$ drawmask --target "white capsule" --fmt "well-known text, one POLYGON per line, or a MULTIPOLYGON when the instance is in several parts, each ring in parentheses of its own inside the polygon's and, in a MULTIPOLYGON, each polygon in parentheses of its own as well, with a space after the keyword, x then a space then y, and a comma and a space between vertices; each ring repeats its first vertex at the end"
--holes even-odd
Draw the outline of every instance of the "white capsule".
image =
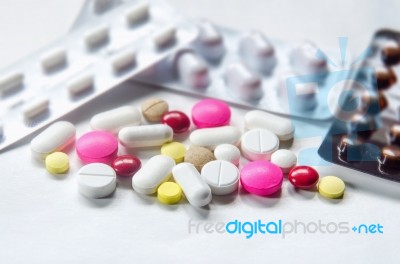
POLYGON ((295 88, 293 93, 288 93, 289 104, 292 104, 295 108, 296 109, 300 111, 306 111, 315 109, 317 105, 317 98, 316 96, 318 92, 318 83, 316 82, 310 82, 308 83, 300 83, 295 85, 295 88))
POLYGON ((49 100, 48 98, 40 97, 42 98, 35 99, 29 102, 24 106, 22 110, 24 118, 27 119, 31 119, 47 111, 49 106, 49 100))
POLYGON ((105 197, 113 193, 116 187, 116 174, 113 168, 105 164, 99 163, 92 163, 84 166, 78 171, 77 181, 78 185, 78 189, 80 193, 90 198, 100 198, 105 197))
POLYGON ((302 74, 310 74, 322 72, 327 71, 327 65, 326 60, 317 56, 318 49, 314 43, 309 42, 305 42, 294 48, 290 55, 290 61, 295 72, 302 74))
POLYGON ((227 87, 231 90, 233 94, 235 94, 239 97, 244 100, 255 100, 259 99, 263 96, 262 83, 260 78, 253 72, 242 63, 235 63, 228 66, 225 71, 224 76, 225 83, 227 87))
POLYGON ((279 140, 277 136, 272 132, 268 130, 264 129, 253 129, 243 134, 241 141, 241 149, 244 157, 250 160, 270 160, 271 154, 279 148, 279 140))
POLYGON ((124 127, 133 126, 139 125, 141 121, 141 114, 139 110, 134 107, 130 106, 125 106, 107 111, 97 114, 90 119, 90 125, 93 130, 102 130, 117 133, 124 127))
POLYGON ((176 27, 172 25, 171 25, 163 28, 157 32, 155 34, 153 37, 153 41, 157 48, 162 48, 171 43, 175 40, 176 34, 176 27))
POLYGON ((91 74, 86 74, 81 76, 74 78, 76 79, 71 80, 67 86, 69 88, 67 88, 70 95, 71 96, 75 96, 83 93, 88 90, 92 88, 94 83, 93 75, 91 74))
POLYGON ((190 138, 192 145, 196 146, 205 147, 213 150, 217 146, 221 144, 229 144, 238 145, 240 141, 241 133, 239 129, 235 127, 231 126, 223 126, 221 127, 208 128, 200 129, 196 130, 191 133, 190 138))
POLYGON ((290 119, 279 117, 279 116, 262 111, 254 110, 247 113, 244 118, 245 122, 245 128, 248 130, 258 128, 268 129, 278 136, 280 140, 284 141, 289 140, 293 138, 295 129, 290 119))
POLYGON ((236 166, 240 165, 239 164, 241 154, 239 149, 234 145, 230 144, 221 144, 216 147, 214 151, 214 155, 217 160, 222 160, 230 162, 236 166))
POLYGON ((23 80, 24 76, 22 73, 19 72, 16 72, 3 76, 0 77, 0 95, 14 90, 19 88, 23 84, 23 80))
POLYGON ((114 71, 115 72, 119 72, 135 65, 136 61, 136 51, 134 50, 126 50, 128 51, 124 51, 116 55, 112 58, 112 67, 114 71))
POLYGON ((209 83, 208 67, 204 61, 199 57, 195 54, 191 52, 186 52, 178 56, 177 63, 177 68, 178 74, 183 84, 186 86, 194 88, 199 88, 206 87, 209 83))
POLYGON ((109 36, 109 27, 104 25, 102 25, 86 33, 84 37, 85 42, 88 48, 91 48, 99 46, 99 45, 104 43, 108 40, 109 36))
POLYGON ((292 151, 284 149, 279 149, 274 152, 271 156, 271 163, 272 163, 280 167, 283 173, 287 173, 295 166, 296 166, 297 161, 297 157, 296 156, 292 151))
POLYGON ((54 152, 58 151, 62 151, 66 149, 73 144, 75 140, 76 130, 73 124, 69 122, 65 121, 59 121, 54 123, 47 128, 39 134, 31 141, 30 146, 33 156, 38 160, 45 160, 46 156, 54 152))
POLYGON ((202 176, 210 187, 212 194, 219 195, 226 195, 231 193, 237 190, 239 182, 239 171, 237 167, 233 164, 229 162, 221 160, 216 160, 208 163, 204 165, 201 171, 202 176))
POLYGON ((171 175, 172 169, 175 165, 174 159, 164 155, 156 155, 148 160, 144 166, 132 177, 132 186, 135 191, 141 194, 152 194, 156 192, 159 185, 169 179, 171 175))
POLYGON ((207 21, 204 21, 199 24, 199 35, 198 39, 200 51, 205 58, 209 60, 214 61, 221 59, 225 52, 225 49, 222 35, 218 29, 211 23, 207 21))
POLYGON ((66 50, 63 48, 59 48, 50 51, 42 56, 41 61, 42 68, 46 71, 50 71, 55 68, 61 66, 65 64, 67 60, 66 50))
POLYGON ((161 124, 155 124, 157 125, 134 126, 122 128, 119 132, 118 136, 120 143, 124 146, 129 148, 142 147, 160 146, 167 142, 172 141, 173 133, 172 128, 167 125, 161 124))
POLYGON ((194 206, 199 207, 205 206, 209 204, 212 198, 211 190, 210 188, 197 170, 192 163, 183 162, 175 166, 172 170, 173 177, 175 181, 181 188, 190 204, 194 206))
POLYGON ((241 40, 239 44, 239 50, 242 57, 245 62, 254 70, 260 73, 268 75, 272 73, 273 70, 276 65, 276 61, 275 52, 274 48, 267 38, 260 32, 255 31, 245 35, 241 40))
POLYGON ((138 4, 126 12, 125 16, 127 21, 129 25, 132 25, 145 20, 149 17, 149 5, 147 2, 143 2, 145 3, 138 4))

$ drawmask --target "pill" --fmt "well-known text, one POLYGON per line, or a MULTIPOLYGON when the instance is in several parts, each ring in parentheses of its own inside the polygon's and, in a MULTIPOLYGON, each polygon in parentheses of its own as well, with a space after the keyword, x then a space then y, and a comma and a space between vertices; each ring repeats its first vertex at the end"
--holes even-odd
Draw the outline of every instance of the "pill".
POLYGON ((45 160, 45 165, 48 172, 55 174, 62 174, 68 171, 69 167, 69 159, 68 155, 62 152, 55 152, 48 155, 45 160))
POLYGON ((149 98, 142 103, 141 108, 142 113, 145 119, 150 122, 160 122, 162 118, 163 114, 167 113, 168 112, 169 106, 167 102, 161 99, 157 98, 149 98))
POLYGON ((208 163, 202 168, 201 173, 202 176, 211 189, 212 194, 217 195, 226 195, 232 193, 238 189, 239 179, 239 171, 237 167, 233 164, 227 161, 220 160, 216 160, 208 163))
POLYGON ((230 108, 226 103, 219 100, 213 99, 204 99, 197 103, 192 107, 191 115, 193 123, 199 128, 204 128, 224 126, 229 125, 231 116, 231 112, 230 108))
POLYGON ((98 27, 85 34, 84 39, 86 44, 88 48, 92 48, 97 47, 107 41, 109 37, 109 27, 104 25, 102 25, 98 27))
POLYGON ((209 75, 208 68, 205 62, 198 56, 192 52, 184 52, 179 54, 176 62, 178 75, 183 84, 184 85, 191 88, 201 88, 206 87, 209 83, 209 75))
POLYGON ((279 148, 279 140, 277 136, 272 132, 268 130, 264 129, 253 129, 248 131, 242 136, 241 143, 241 148, 243 156, 249 160, 270 160, 272 153, 279 148))
POLYGON ((381 91, 384 90, 386 90, 391 87, 397 82, 397 78, 396 75, 393 70, 389 67, 376 67, 375 70, 375 74, 377 89, 381 91))
POLYGON ((114 72, 118 73, 119 72, 127 69, 135 65, 136 61, 136 51, 134 50, 127 50, 122 52, 121 52, 113 57, 111 60, 112 60, 112 67, 114 71, 114 72))
POLYGON ((171 157, 173 160, 174 158, 175 163, 178 163, 183 162, 186 152, 186 148, 184 144, 177 142, 171 142, 163 145, 162 144, 161 150, 161 154, 164 155, 171 157))
POLYGON ((309 166, 297 166, 290 170, 290 171, 288 175, 288 178, 291 184, 295 187, 301 189, 310 189, 314 188, 317 184, 319 180, 319 175, 317 171, 313 168, 309 166))
POLYGON ((117 157, 112 163, 112 167, 115 171, 118 176, 129 177, 135 174, 141 167, 141 163, 140 159, 134 156, 130 155, 124 155, 117 157))
POLYGON ((381 155, 379 160, 380 168, 384 170, 400 170, 400 165, 399 167, 400 161, 400 147, 396 146, 392 145, 394 146, 384 146, 381 150, 381 155))
POLYGON ((211 161, 215 160, 215 156, 214 155, 209 149, 201 147, 197 147, 193 146, 186 151, 184 158, 184 162, 187 162, 193 164, 198 171, 200 172, 204 165, 211 161))
POLYGON ((316 107, 318 103, 317 98, 318 88, 318 84, 315 82, 310 82, 306 83, 297 83, 295 86, 295 90, 288 93, 288 101, 289 105, 293 106, 294 109, 300 111, 310 111, 316 108, 316 107))
POLYGON ((295 154, 292 151, 284 149, 280 149, 271 154, 271 162, 281 168, 283 173, 287 173, 288 172, 295 166, 297 162, 297 158, 295 154))
POLYGON ((394 124, 390 129, 390 134, 389 132, 390 140, 391 144, 396 144, 394 145, 400 146, 400 124, 394 124))
POLYGON ((230 162, 236 166, 239 166, 239 163, 241 154, 239 148, 234 145, 230 144, 221 144, 216 147, 214 151, 214 155, 217 160, 222 160, 230 162))
POLYGON ((73 79, 68 83, 67 88, 70 95, 71 96, 76 96, 85 92, 89 90, 93 87, 94 83, 94 79, 92 74, 84 74, 73 79))
POLYGON ((149 18, 149 4, 145 2, 136 5, 132 8, 126 12, 125 16, 127 21, 129 25, 135 24, 139 22, 141 22, 149 18))
POLYGON ((127 148, 144 147, 160 146, 168 142, 172 141, 173 133, 172 129, 168 126, 163 124, 158 124, 154 125, 135 126, 122 128, 119 132, 118 137, 121 144, 127 148))
POLYGON ((318 52, 318 49, 315 44, 307 41, 307 42, 302 43, 294 48, 290 54, 290 62, 294 71, 300 74, 309 74, 325 72, 327 71, 327 64, 326 60, 317 56, 318 52))
POLYGON ((104 163, 109 164, 113 161, 117 154, 118 150, 118 141, 112 133, 105 131, 92 131, 83 135, 77 140, 76 147, 76 151, 78 156, 83 163, 104 163))
POLYGON ((190 136, 190 142, 195 146, 206 147, 212 150, 214 150, 216 146, 223 144, 229 144, 238 145, 240 141, 241 133, 239 129, 235 127, 231 126, 221 126, 223 127, 206 128, 193 131, 190 136))
POLYGON ((24 76, 22 73, 18 72, 14 72, 7 75, 3 76, 0 77, 0 96, 3 94, 14 91, 15 90, 22 86, 23 82, 24 76))
POLYGON ((322 178, 321 178, 318 184, 318 190, 321 195, 327 198, 334 199, 340 198, 343 196, 345 188, 345 183, 339 178, 335 176, 326 176, 322 178))
POLYGON ((165 204, 174 204, 178 203, 181 199, 182 195, 182 190, 179 185, 173 182, 163 182, 159 187, 157 191, 157 196, 159 201, 165 204))
POLYGON ((75 142, 75 138, 76 130, 73 124, 65 121, 59 121, 54 123, 48 127, 39 134, 31 141, 30 146, 32 154, 36 159, 41 160, 45 160, 46 156, 54 152, 65 151, 69 147, 75 142))
POLYGON ((289 140, 293 138, 295 129, 290 119, 284 118, 262 111, 255 110, 247 113, 244 118, 245 122, 245 128, 248 130, 256 128, 260 128, 267 129, 271 131, 278 136, 279 139, 283 141, 289 140))
POLYGON ((267 38, 259 31, 254 31, 249 33, 242 37, 239 44, 239 51, 243 59, 249 67, 262 74, 266 74, 267 75, 271 74, 276 64, 275 52, 274 48, 267 38))
POLYGON ((361 96, 361 104, 362 112, 371 115, 376 115, 380 113, 382 111, 387 108, 388 104, 388 102, 385 95, 381 92, 377 93, 373 93, 369 91, 364 91, 361 96))
POLYGON ((78 184, 78 189, 81 194, 90 198, 102 198, 107 196, 113 193, 116 188, 116 174, 114 170, 109 166, 105 164, 101 163, 93 163, 83 166, 78 172, 77 182, 78 184))
POLYGON ((387 65, 394 65, 399 63, 400 61, 400 44, 394 41, 389 41, 387 42, 386 42, 382 49, 381 54, 382 61, 387 65))
POLYGON ((357 161, 361 161, 362 156, 363 154, 362 141, 356 138, 352 138, 354 137, 350 135, 345 135, 343 136, 342 136, 339 143, 337 147, 339 159, 346 162, 357 161))
POLYGON ((163 28, 157 32, 155 34, 153 37, 153 41, 156 47, 156 48, 160 49, 165 47, 175 41, 176 29, 176 27, 172 25, 170 25, 163 28))
POLYGON ((162 124, 166 124, 172 128, 173 132, 177 134, 186 132, 189 128, 191 123, 189 117, 184 113, 180 111, 168 111, 170 112, 166 112, 162 115, 161 122, 162 124))
POLYGON ((378 125, 375 119, 371 116, 367 116, 361 113, 355 113, 351 118, 348 124, 350 127, 350 132, 352 133, 356 133, 360 138, 365 140, 369 139, 376 130, 378 127, 378 125))
POLYGON ((44 112, 48 111, 49 105, 49 99, 44 97, 40 97, 42 98, 33 99, 33 100, 26 103, 22 110, 23 115, 25 119, 32 119, 36 117, 41 114, 46 113, 44 112))
POLYGON ((180 186, 188 201, 192 205, 197 207, 201 207, 205 206, 209 204, 212 198, 211 189, 204 180, 201 175, 194 166, 194 165, 190 163, 185 162, 179 164, 175 166, 172 170, 173 177, 176 183, 180 186))
POLYGON ((200 51, 204 57, 208 60, 212 61, 216 61, 221 59, 225 52, 225 49, 222 35, 217 27, 208 21, 203 21, 198 25, 199 29, 199 35, 198 39, 200 51))
POLYGON ((262 84, 260 77, 254 72, 242 63, 233 63, 228 66, 225 70, 224 75, 224 79, 225 83, 232 95, 237 95, 241 99, 249 101, 256 100, 260 99, 263 95, 262 84))
POLYGON ((283 174, 281 169, 277 166, 268 161, 262 160, 250 162, 243 166, 240 172, 240 181, 242 186, 247 192, 258 195, 264 196, 273 194, 280 190, 282 185, 283 179, 283 174))
POLYGON ((59 67, 65 64, 66 64, 67 59, 66 50, 63 48, 59 48, 52 50, 42 56, 41 61, 42 68, 46 71, 50 71, 57 67, 59 67))
POLYGON ((90 125, 93 130, 99 130, 108 131, 114 133, 118 133, 123 127, 140 125, 141 119, 141 114, 139 110, 134 107, 130 106, 125 106, 117 108, 97 114, 90 119, 90 125))
POLYGON ((152 194, 156 192, 161 183, 165 182, 171 177, 172 168, 176 165, 172 158, 162 155, 156 155, 148 160, 145 164, 132 178, 132 186, 135 191, 141 194, 152 194))

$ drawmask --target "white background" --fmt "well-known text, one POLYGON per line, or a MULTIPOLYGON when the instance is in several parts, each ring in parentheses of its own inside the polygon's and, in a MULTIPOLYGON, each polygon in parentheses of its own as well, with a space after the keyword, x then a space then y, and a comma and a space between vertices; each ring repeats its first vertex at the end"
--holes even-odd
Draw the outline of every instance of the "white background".
MULTIPOLYGON (((155 197, 142 197, 132 191, 129 180, 119 179, 117 190, 111 197, 97 200, 86 199, 77 192, 75 174, 79 166, 74 153, 71 153, 71 171, 65 176, 49 176, 44 169, 30 160, 29 138, 21 142, 9 151, 0 154, 0 263, 98 263, 185 262, 196 263, 226 261, 234 263, 254 261, 276 263, 375 263, 379 262, 398 263, 400 228, 400 185, 335 166, 317 167, 321 175, 338 175, 346 181, 347 187, 344 199, 335 201, 326 200, 314 192, 296 191, 285 181, 281 193, 272 198, 256 197, 241 192, 235 196, 215 198, 208 208, 194 209, 184 200, 179 205, 167 207, 158 203, 155 197), (243 235, 188 234, 188 219, 195 221, 225 222, 237 219, 244 221, 268 220, 341 222, 346 221, 352 224, 368 224, 379 223, 384 226, 384 234, 376 235, 336 234, 293 234, 284 239, 278 236, 258 235, 247 241, 243 235)), ((382 27, 400 28, 399 12, 400 1, 259 1, 254 0, 238 1, 205 0, 201 1, 171 0, 173 4, 189 17, 209 19, 223 25, 244 30, 256 28, 263 31, 269 36, 289 41, 312 39, 322 47, 337 47, 337 36, 348 36, 350 48, 356 55, 365 48, 375 30, 382 27)), ((0 0, 0 66, 3 67, 66 33, 73 22, 83 1, 75 0, 64 1, 46 0, 0 0)), ((172 109, 179 109, 189 113, 191 107, 198 99, 153 88, 128 84, 83 107, 65 118, 77 125, 79 135, 89 130, 88 121, 93 114, 123 104, 139 105, 143 98, 154 96, 162 97, 169 101, 172 109)), ((233 108, 232 124, 243 128, 242 119, 246 109, 233 108)), ((320 140, 316 138, 295 142, 293 148, 297 150, 309 146, 317 146, 320 140)), ((145 158, 157 152, 156 150, 139 151, 138 156, 145 158)))

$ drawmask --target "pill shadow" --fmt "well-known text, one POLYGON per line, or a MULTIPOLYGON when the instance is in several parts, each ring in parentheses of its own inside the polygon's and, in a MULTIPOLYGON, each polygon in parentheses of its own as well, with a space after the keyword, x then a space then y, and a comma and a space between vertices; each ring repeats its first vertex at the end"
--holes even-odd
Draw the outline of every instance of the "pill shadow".
POLYGON ((117 176, 117 188, 124 189, 128 189, 132 190, 132 177, 117 176))
POLYGON ((248 193, 247 191, 242 188, 240 188, 239 193, 240 200, 247 204, 257 208, 262 207, 272 207, 276 205, 279 202, 282 195, 282 190, 280 190, 273 194, 268 196, 261 196, 248 193))
POLYGON ((191 218, 201 220, 208 219, 210 212, 211 209, 209 205, 201 207, 197 207, 193 206, 188 202, 187 202, 186 198, 182 198, 181 202, 185 202, 187 203, 182 205, 182 206, 184 210, 189 216, 191 218))
POLYGON ((133 195, 135 200, 140 203, 146 205, 152 205, 156 203, 157 202, 157 198, 155 194, 148 195, 140 194, 135 191, 132 190, 133 195))
POLYGON ((292 139, 284 141, 280 141, 280 143, 279 148, 282 149, 290 149, 292 146, 294 141, 293 137, 292 139))
POLYGON ((109 206, 116 200, 115 197, 115 190, 114 192, 107 196, 102 198, 90 198, 78 193, 78 201, 90 207, 95 208, 103 208, 109 206))
POLYGON ((288 184, 287 189, 289 195, 295 197, 296 199, 309 200, 313 199, 317 194, 317 188, 315 187, 311 189, 303 190, 305 189, 300 189, 296 188, 290 184, 288 184))
POLYGON ((342 197, 334 199, 327 198, 322 196, 323 195, 318 194, 317 196, 319 199, 321 201, 326 204, 339 204, 343 202, 343 200, 345 193, 342 197))
POLYGON ((216 204, 225 205, 233 203, 237 198, 238 196, 239 190, 236 190, 236 191, 228 195, 213 195, 212 200, 212 204, 216 204))

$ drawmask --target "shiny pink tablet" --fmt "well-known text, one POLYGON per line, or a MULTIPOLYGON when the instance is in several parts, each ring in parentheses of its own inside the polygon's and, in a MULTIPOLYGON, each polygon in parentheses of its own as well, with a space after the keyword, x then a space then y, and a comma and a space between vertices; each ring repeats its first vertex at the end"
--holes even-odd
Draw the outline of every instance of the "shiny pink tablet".
POLYGON ((219 100, 211 99, 204 99, 193 106, 191 114, 193 123, 199 128, 204 128, 224 126, 229 125, 231 116, 231 111, 229 106, 225 103, 219 100))
POLYGON ((279 167, 268 161, 262 160, 247 163, 241 170, 240 175, 240 181, 243 188, 248 192, 254 194, 263 196, 270 195, 276 192, 281 189, 283 179, 283 175, 282 171, 279 167))
POLYGON ((118 142, 115 136, 111 133, 104 131, 93 131, 87 133, 83 135, 77 140, 76 145, 76 151, 78 156, 83 163, 103 163, 110 164, 117 154, 118 150, 118 142))

